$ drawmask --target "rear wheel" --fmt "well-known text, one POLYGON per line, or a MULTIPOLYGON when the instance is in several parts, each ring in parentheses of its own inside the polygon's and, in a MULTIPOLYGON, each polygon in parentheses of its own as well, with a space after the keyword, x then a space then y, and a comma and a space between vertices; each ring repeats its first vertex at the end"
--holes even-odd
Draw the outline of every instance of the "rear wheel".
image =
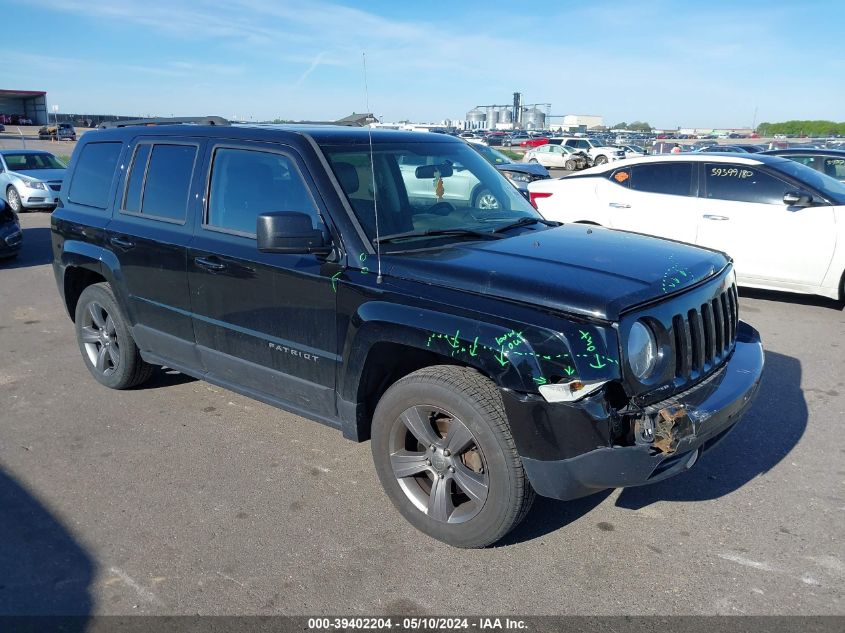
POLYGON ((102 384, 113 389, 127 389, 141 384, 150 378, 154 368, 143 360, 129 330, 127 321, 119 309, 111 287, 105 283, 90 285, 80 294, 75 313, 75 326, 78 344, 87 368, 94 378, 102 384))
POLYGON ((602 165, 608 162, 608 161, 607 157, 603 155, 600 155, 596 157, 594 161, 594 165, 602 165))
POLYGON ((534 164, 539 164, 538 160, 536 158, 532 158, 527 162, 534 164))
POLYGON ((565 162, 565 169, 569 171, 574 171, 576 167, 574 161, 570 159, 565 162))
POLYGON ((21 213, 23 210, 22 204, 20 196, 14 186, 11 185, 7 187, 6 194, 6 199, 10 209, 16 213, 21 213))
POLYGON ((533 501, 534 493, 525 475, 510 432, 500 395, 493 383, 472 369, 452 366, 434 366, 409 374, 390 387, 379 402, 374 415, 372 430, 372 451, 378 476, 393 504, 413 526, 431 536, 456 547, 483 547, 498 541, 522 521, 533 501))

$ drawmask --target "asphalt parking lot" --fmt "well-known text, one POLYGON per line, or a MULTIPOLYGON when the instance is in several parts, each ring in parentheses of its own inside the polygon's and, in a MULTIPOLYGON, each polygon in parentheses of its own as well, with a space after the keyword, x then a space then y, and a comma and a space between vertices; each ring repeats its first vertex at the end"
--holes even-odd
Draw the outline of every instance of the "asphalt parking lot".
POLYGON ((539 499, 523 525, 498 546, 477 552, 452 549, 415 531, 389 504, 372 469, 369 444, 353 444, 333 430, 180 374, 162 372, 144 388, 116 393, 98 385, 85 370, 52 275, 48 213, 23 214, 24 248, 18 260, 0 266, 0 613, 163 614, 845 614, 845 407, 844 306, 824 299, 745 291, 740 315, 761 331, 766 351, 766 369, 758 401, 731 436, 687 474, 649 487, 611 491, 570 503, 539 499))

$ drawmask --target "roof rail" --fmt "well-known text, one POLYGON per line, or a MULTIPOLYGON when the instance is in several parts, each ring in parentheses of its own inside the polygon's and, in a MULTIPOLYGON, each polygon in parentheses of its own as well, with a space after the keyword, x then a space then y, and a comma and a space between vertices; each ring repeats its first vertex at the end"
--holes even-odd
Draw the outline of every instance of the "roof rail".
POLYGON ((228 126, 230 124, 227 119, 217 116, 207 116, 203 117, 184 117, 162 118, 153 118, 104 122, 97 126, 101 129, 126 127, 131 126, 149 126, 179 124, 218 125, 228 126))

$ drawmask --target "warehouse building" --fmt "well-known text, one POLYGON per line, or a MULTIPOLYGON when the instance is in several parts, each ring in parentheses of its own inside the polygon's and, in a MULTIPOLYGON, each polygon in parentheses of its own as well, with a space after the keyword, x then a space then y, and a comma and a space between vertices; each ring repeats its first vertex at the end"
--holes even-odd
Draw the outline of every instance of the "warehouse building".
POLYGON ((32 120, 34 125, 46 125, 48 117, 45 91, 33 91, 0 89, 0 115, 7 117, 24 117, 32 120))

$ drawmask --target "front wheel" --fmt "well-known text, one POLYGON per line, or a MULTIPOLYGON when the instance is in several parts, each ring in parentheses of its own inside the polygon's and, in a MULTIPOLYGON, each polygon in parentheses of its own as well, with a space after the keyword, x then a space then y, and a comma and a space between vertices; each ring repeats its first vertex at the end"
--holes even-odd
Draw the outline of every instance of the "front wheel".
POLYGON ((491 193, 489 189, 483 189, 477 193, 472 207, 484 210, 492 210, 499 209, 500 205, 498 199, 491 193))
POLYGON ((452 546, 468 548, 484 547, 498 541, 520 523, 530 508, 534 495, 515 447, 498 390, 492 382, 472 369, 452 366, 434 366, 419 370, 399 380, 388 389, 377 405, 372 424, 372 449, 376 471, 387 494, 400 513, 417 529, 452 546))
POLYGON ((21 213, 23 209, 21 200, 20 196, 15 187, 10 185, 6 191, 6 199, 10 209, 16 213, 21 213))
POLYGON ((603 155, 600 155, 595 158, 594 163, 595 166, 606 164, 608 161, 607 157, 603 155))

